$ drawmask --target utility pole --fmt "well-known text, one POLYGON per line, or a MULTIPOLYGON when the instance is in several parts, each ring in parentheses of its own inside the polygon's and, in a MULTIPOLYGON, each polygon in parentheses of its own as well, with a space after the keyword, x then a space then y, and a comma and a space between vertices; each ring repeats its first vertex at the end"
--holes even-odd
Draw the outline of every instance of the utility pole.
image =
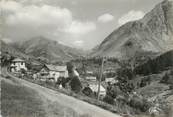
POLYGON ((102 58, 101 68, 100 71, 100 75, 99 79, 98 88, 97 100, 99 100, 100 94, 100 89, 101 83, 103 72, 104 62, 104 58, 102 58))

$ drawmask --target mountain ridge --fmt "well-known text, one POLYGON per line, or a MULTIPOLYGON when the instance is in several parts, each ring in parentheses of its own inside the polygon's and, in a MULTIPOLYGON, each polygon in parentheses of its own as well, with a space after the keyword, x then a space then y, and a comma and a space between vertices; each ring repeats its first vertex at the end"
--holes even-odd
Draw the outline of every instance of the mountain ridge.
POLYGON ((19 42, 12 43, 11 46, 15 48, 19 51, 26 54, 27 55, 43 60, 49 62, 64 61, 68 61, 72 59, 78 58, 79 57, 84 55, 82 54, 81 50, 80 50, 60 44, 58 41, 51 40, 47 38, 41 36, 35 37, 28 40, 27 41, 19 42))
POLYGON ((98 48, 94 50, 95 51, 91 53, 91 56, 106 56, 120 58, 120 59, 134 56, 135 53, 139 51, 149 51, 163 53, 172 49, 173 49, 173 1, 166 0, 162 2, 155 6, 155 8, 151 10, 152 11, 148 13, 141 19, 136 21, 128 22, 112 32, 99 46, 98 48))

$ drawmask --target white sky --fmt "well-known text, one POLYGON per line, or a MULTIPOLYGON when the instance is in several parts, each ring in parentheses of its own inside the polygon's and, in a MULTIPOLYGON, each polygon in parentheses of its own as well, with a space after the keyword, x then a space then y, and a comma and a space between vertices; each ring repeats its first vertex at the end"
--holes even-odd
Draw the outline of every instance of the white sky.
POLYGON ((96 46, 102 41, 114 30, 123 24, 129 21, 136 20, 142 18, 144 14, 151 10, 158 3, 162 0, 1 0, 0 3, 1 17, 4 19, 1 28, 3 32, 2 33, 3 40, 9 41, 13 41, 26 40, 38 36, 44 36, 50 39, 59 41, 59 42, 69 46, 85 49, 90 49, 96 46))

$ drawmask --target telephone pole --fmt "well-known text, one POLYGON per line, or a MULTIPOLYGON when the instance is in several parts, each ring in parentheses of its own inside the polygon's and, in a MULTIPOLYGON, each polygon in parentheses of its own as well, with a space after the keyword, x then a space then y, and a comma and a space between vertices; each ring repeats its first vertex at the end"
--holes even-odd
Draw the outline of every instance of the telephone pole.
POLYGON ((100 89, 101 83, 103 72, 104 62, 104 58, 102 58, 101 66, 100 73, 99 81, 98 85, 98 89, 97 100, 99 100, 100 94, 100 89))

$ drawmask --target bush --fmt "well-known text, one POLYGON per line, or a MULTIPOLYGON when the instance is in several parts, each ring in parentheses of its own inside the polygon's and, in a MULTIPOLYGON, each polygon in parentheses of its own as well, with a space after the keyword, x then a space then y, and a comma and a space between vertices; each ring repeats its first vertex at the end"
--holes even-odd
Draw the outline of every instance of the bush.
POLYGON ((114 104, 114 100, 111 96, 107 95, 103 98, 103 101, 109 104, 114 104))
POLYGON ((134 97, 130 100, 129 105, 134 108, 138 109, 143 112, 145 112, 149 109, 150 105, 148 101, 146 99, 137 97, 136 96, 134 97))
POLYGON ((27 73, 25 69, 21 68, 23 69, 20 70, 22 74, 26 74, 27 73))
POLYGON ((93 91, 88 87, 85 87, 82 91, 85 95, 89 97, 93 97, 94 95, 93 91))

